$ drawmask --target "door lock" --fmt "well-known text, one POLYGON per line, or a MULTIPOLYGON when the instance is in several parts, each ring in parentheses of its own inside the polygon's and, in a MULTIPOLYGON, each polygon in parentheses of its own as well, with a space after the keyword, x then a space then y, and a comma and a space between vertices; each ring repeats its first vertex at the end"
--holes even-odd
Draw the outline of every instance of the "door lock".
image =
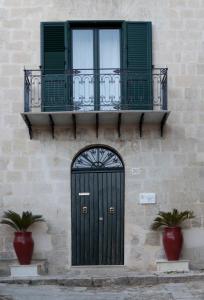
POLYGON ((88 213, 88 209, 87 206, 83 206, 81 209, 81 213, 83 214, 87 214, 88 213))
POLYGON ((115 212, 115 208, 114 207, 110 207, 109 210, 109 214, 113 215, 115 212))

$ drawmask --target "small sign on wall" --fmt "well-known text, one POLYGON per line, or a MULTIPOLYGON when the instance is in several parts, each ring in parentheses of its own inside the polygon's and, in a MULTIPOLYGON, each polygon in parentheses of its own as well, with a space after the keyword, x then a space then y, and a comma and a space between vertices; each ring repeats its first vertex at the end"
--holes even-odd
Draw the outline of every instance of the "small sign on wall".
POLYGON ((139 168, 131 168, 131 173, 133 176, 138 175, 142 174, 141 173, 141 169, 139 168))
POLYGON ((139 196, 139 203, 142 204, 155 204, 156 202, 156 194, 154 193, 140 193, 139 196))

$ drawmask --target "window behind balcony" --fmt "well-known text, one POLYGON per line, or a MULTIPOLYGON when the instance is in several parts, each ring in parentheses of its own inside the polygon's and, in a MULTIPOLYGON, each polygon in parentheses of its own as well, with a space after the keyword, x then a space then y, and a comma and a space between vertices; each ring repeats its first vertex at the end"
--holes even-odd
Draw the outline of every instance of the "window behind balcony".
POLYGON ((116 70, 120 69, 120 29, 100 29, 97 28, 93 29, 72 29, 72 68, 76 73, 73 77, 73 104, 76 109, 81 110, 115 110, 120 104, 120 74, 116 74, 116 70))
POLYGON ((61 23, 42 23, 42 99, 43 111, 49 111, 70 110, 89 111, 131 109, 152 109, 152 66, 151 43, 151 23, 147 22, 63 22, 61 23))

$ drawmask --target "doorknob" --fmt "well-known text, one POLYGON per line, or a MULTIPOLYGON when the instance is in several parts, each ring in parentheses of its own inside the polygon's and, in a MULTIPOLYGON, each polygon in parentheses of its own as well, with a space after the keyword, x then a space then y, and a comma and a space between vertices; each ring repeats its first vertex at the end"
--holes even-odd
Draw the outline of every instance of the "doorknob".
POLYGON ((81 209, 81 213, 83 214, 87 214, 88 212, 87 206, 83 206, 81 209))
POLYGON ((112 216, 115 212, 115 208, 114 207, 110 207, 109 210, 109 214, 112 214, 112 216))
POLYGON ((99 217, 99 221, 103 221, 103 217, 99 217))

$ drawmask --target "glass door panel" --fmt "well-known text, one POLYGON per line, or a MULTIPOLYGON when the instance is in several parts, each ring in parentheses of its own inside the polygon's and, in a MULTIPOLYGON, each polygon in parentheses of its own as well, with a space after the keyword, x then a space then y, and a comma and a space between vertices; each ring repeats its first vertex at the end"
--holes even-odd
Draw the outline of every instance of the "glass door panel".
POLYGON ((121 100, 120 75, 120 29, 99 29, 99 57, 100 79, 100 110, 115 110, 119 109, 120 104, 121 100))
POLYGON ((93 73, 94 65, 93 42, 93 30, 81 29, 73 29, 72 32, 72 66, 74 74, 73 75, 73 100, 74 110, 94 110, 94 78, 93 73))

